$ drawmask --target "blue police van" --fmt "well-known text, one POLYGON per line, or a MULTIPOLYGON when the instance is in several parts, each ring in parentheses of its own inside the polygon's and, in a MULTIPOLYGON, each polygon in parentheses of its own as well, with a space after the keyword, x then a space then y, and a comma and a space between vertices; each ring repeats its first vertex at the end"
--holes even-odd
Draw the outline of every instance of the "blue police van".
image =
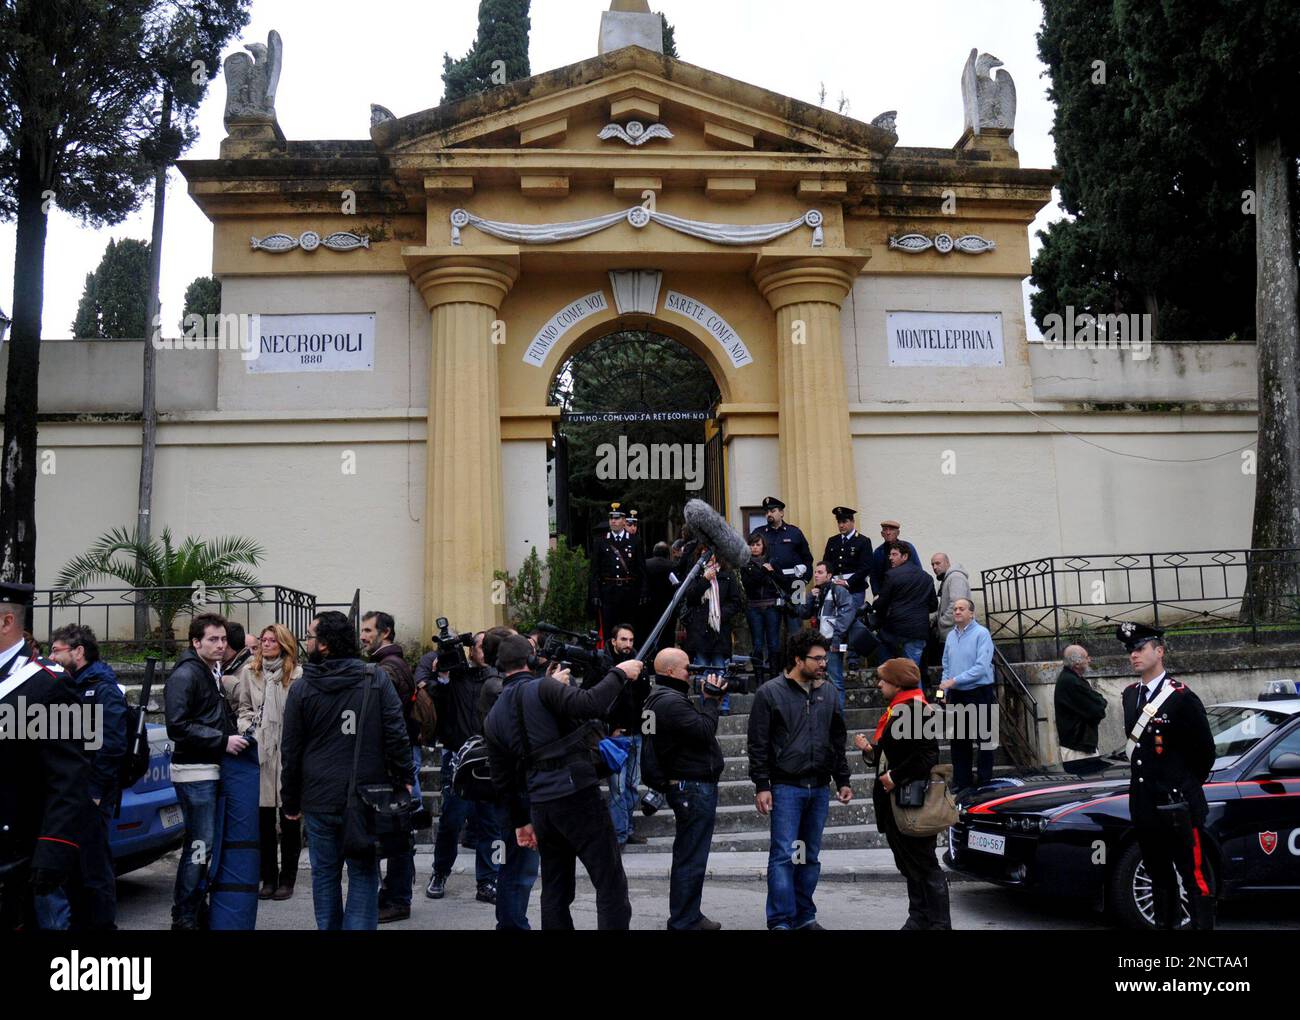
POLYGON ((119 876, 147 866, 181 845, 184 831, 182 812, 170 775, 172 744, 163 725, 151 724, 147 727, 150 744, 150 758, 148 771, 138 782, 123 792, 121 806, 117 816, 110 821, 110 844, 116 872, 119 876))

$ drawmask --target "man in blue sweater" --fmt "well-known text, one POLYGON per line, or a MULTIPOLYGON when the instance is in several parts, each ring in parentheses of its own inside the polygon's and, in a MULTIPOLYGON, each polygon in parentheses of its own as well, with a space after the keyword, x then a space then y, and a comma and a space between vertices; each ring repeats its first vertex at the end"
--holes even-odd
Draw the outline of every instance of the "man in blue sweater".
MULTIPOLYGON (((996 698, 992 663, 993 645, 989 631, 974 620, 974 604, 969 598, 958 598, 953 603, 954 628, 949 632, 944 646, 941 689, 948 704, 978 707, 962 711, 968 721, 979 721, 976 730, 992 734, 996 732, 993 726, 996 698)), ((951 742, 954 786, 957 792, 972 787, 972 757, 976 757, 977 781, 980 786, 992 781, 993 741, 981 742, 968 724, 951 742)))

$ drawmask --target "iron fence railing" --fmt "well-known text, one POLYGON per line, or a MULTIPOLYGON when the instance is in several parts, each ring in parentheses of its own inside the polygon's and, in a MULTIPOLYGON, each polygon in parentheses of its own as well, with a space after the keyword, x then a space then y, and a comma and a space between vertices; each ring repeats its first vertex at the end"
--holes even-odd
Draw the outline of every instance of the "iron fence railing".
POLYGON ((1023 662, 1029 641, 1050 639, 1056 656, 1065 645, 1129 620, 1147 623, 1184 633, 1234 632, 1254 644, 1276 631, 1300 626, 1300 550, 1290 548, 1193 551, 1048 557, 990 569, 981 573, 984 617, 994 641, 1006 647, 1014 643, 1023 662))
POLYGON ((1030 688, 995 645, 993 663, 999 709, 998 724, 998 739, 1016 765, 1027 766, 1041 764, 1040 727, 1046 718, 1030 688))
POLYGON ((170 653, 185 646, 185 630, 191 617, 200 612, 218 612, 254 634, 270 623, 283 623, 301 641, 305 639, 307 626, 316 610, 315 595, 281 585, 259 585, 251 586, 216 586, 131 588, 37 589, 30 619, 33 637, 46 648, 51 632, 71 622, 94 628, 100 644, 112 652, 132 648, 170 653), (150 637, 141 641, 134 639, 135 609, 141 597, 150 607, 150 637), (175 615, 172 635, 159 634, 159 605, 175 615))

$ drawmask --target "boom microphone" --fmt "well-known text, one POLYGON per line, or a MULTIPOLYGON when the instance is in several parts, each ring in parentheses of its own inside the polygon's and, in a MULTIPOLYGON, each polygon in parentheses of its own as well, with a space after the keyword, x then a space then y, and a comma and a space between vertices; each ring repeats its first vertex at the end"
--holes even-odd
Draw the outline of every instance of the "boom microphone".
POLYGON ((686 504, 684 510, 685 521, 692 536, 711 548, 719 562, 730 568, 737 568, 746 565, 750 559, 750 549, 743 537, 715 510, 707 503, 699 499, 691 499, 686 504))

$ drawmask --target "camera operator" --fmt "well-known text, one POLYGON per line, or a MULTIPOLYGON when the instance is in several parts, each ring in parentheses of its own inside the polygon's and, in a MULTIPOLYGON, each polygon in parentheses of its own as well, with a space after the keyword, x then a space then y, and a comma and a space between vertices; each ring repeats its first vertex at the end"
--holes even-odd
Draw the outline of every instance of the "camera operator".
MULTIPOLYGON (((638 802, 637 787, 640 780, 639 762, 642 743, 641 728, 642 710, 649 692, 650 679, 648 675, 631 679, 619 696, 606 719, 612 736, 628 754, 623 768, 609 777, 610 798, 609 803, 611 819, 619 845, 645 845, 646 838, 634 833, 635 812, 638 802)), ((630 624, 619 624, 614 627, 611 642, 601 656, 604 672, 613 667, 615 662, 629 659, 635 652, 635 635, 630 624)))
POLYGON ((483 643, 486 632, 478 632, 465 660, 452 665, 454 653, 440 655, 434 698, 437 707, 439 738, 443 746, 439 812, 431 877, 426 888, 427 898, 440 899, 445 895, 446 883, 457 858, 461 829, 467 825, 475 846, 476 901, 495 904, 498 864, 493 860, 492 846, 498 835, 494 811, 488 805, 465 799, 456 794, 452 781, 452 758, 471 737, 479 733, 478 706, 483 687, 489 675, 484 658, 483 643))
POLYGON ((536 847, 542 860, 542 930, 574 928, 570 910, 575 894, 576 860, 581 860, 596 888, 598 925, 601 930, 627 930, 631 914, 627 883, 608 811, 600 795, 597 764, 601 759, 592 739, 601 729, 595 721, 606 715, 628 681, 641 675, 642 663, 631 659, 610 670, 601 682, 587 691, 567 683, 567 671, 541 678, 530 673, 533 649, 528 639, 515 635, 502 640, 496 666, 505 677, 503 691, 484 723, 494 787, 509 800, 516 841, 522 847, 536 847))
POLYGON ((668 930, 718 930, 723 926, 702 914, 701 901, 718 801, 718 782, 725 764, 716 735, 720 702, 726 691, 717 674, 710 674, 701 688, 702 696, 698 708, 690 699, 689 659, 685 652, 676 648, 663 650, 655 657, 655 683, 644 705, 654 726, 645 739, 653 743, 652 757, 657 775, 667 782, 665 794, 676 820, 670 877, 670 913, 668 930))

